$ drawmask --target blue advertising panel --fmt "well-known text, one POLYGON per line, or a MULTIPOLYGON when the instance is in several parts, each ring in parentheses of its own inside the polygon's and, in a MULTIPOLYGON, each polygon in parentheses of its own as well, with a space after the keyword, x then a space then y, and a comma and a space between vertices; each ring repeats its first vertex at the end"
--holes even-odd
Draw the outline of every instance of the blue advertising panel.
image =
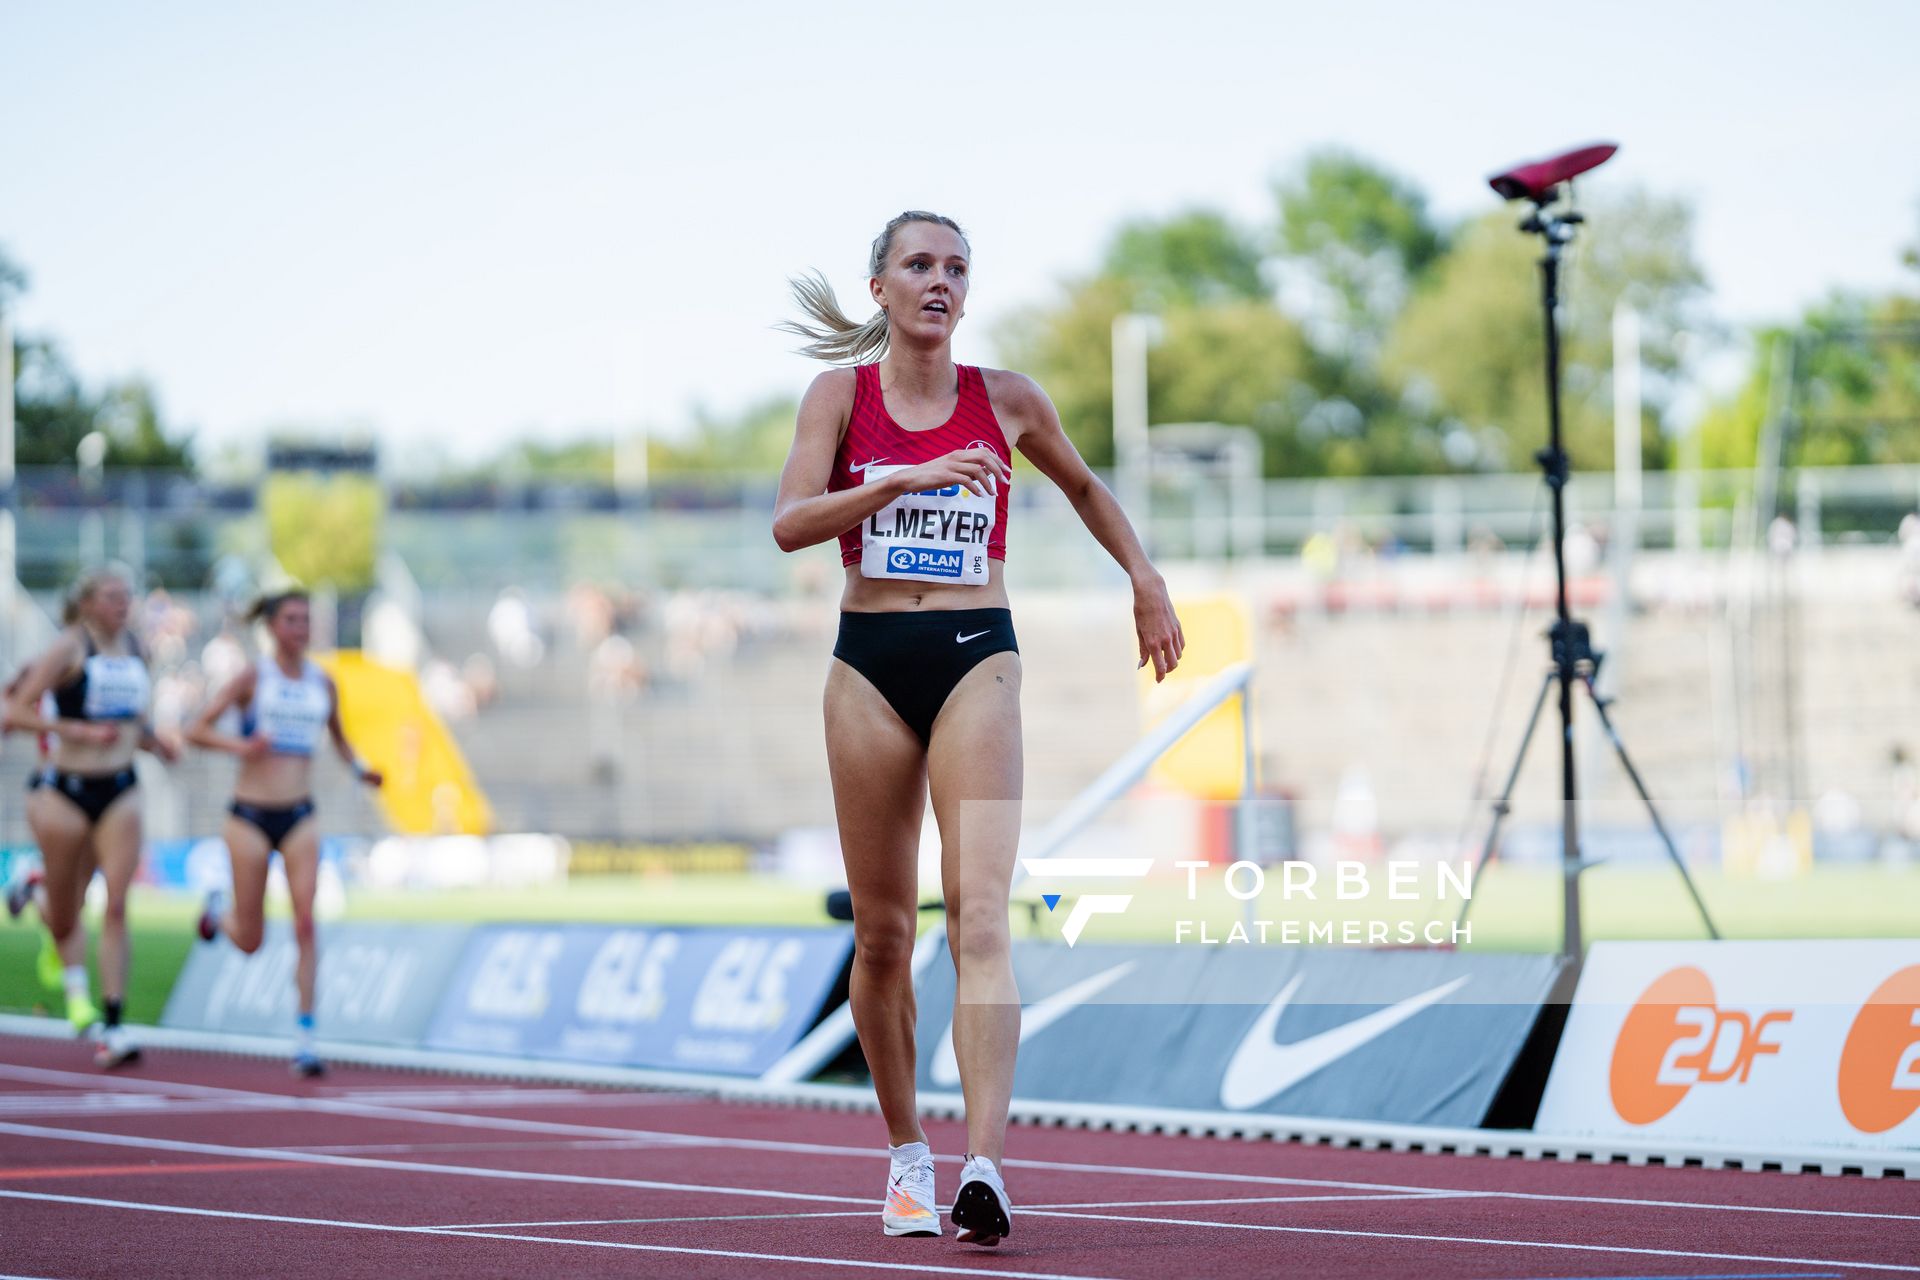
MULTIPOLYGON (((1560 969, 1558 956, 1345 948, 1106 945, 1017 941, 1012 956, 1024 1008, 1013 1090, 1021 1099, 1136 1105, 1478 1127, 1521 1050, 1560 969)), ((956 1089, 961 1082, 952 1044, 954 971, 944 953, 927 966, 917 982, 920 1087, 928 1091, 956 1089)))
POLYGON ((813 1025, 851 957, 852 930, 519 925, 476 928, 447 988, 426 1039, 431 1048, 726 1074, 756 1075, 772 1064, 813 1025))
MULTIPOLYGON (((322 924, 316 983, 316 1017, 320 1036, 330 1040, 413 1046, 420 1042, 462 948, 469 926, 358 922, 322 924)), ((223 938, 194 947, 174 986, 160 1022, 165 1027, 247 1034, 292 1035, 295 1026, 297 946, 288 922, 269 921, 261 949, 248 956, 223 938)))

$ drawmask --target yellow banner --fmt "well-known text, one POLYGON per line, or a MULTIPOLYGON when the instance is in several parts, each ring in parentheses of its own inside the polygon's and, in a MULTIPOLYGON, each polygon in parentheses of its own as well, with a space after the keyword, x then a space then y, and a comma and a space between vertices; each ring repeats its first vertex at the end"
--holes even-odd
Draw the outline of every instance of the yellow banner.
MULTIPOLYGON (((1235 595, 1220 594, 1174 601, 1186 642, 1180 665, 1161 683, 1156 684, 1151 663, 1139 672, 1143 720, 1149 728, 1181 705, 1206 682, 1230 666, 1251 660, 1252 644, 1250 611, 1243 599, 1235 595)), ((1157 761, 1149 776, 1159 784, 1202 799, 1221 801, 1238 799, 1242 791, 1243 759, 1240 694, 1215 709, 1157 761)))
POLYGON ((449 730, 426 701, 414 673, 375 662, 354 649, 315 658, 334 680, 339 693, 343 729, 362 758, 385 775, 379 801, 392 828, 401 834, 486 835, 494 829, 491 808, 449 730))

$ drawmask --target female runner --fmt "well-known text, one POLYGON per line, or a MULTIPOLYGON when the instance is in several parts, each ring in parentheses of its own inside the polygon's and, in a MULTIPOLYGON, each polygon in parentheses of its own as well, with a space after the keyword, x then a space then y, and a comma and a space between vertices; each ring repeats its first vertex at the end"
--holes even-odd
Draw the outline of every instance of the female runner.
POLYGON ((312 756, 323 732, 360 781, 378 788, 383 776, 362 762, 348 744, 341 726, 338 695, 331 678, 306 656, 311 634, 310 604, 304 592, 292 591, 263 598, 249 616, 265 623, 272 639, 272 653, 232 678, 203 709, 187 733, 188 741, 201 748, 229 752, 241 761, 224 834, 232 864, 232 900, 219 890, 209 895, 197 928, 202 939, 210 941, 221 931, 245 954, 257 951, 264 939, 264 899, 272 852, 280 850, 290 894, 298 956, 295 975, 299 1004, 293 1073, 309 1078, 325 1071, 313 1045, 317 943, 313 910, 319 863, 319 838, 311 796, 312 756), (223 734, 214 724, 230 708, 241 709, 241 735, 223 734))
MULTIPOLYGON (((87 933, 85 921, 81 915, 65 940, 57 945, 50 931, 43 936, 35 973, 43 989, 65 990, 65 1013, 77 1033, 84 1034, 100 1017, 86 984, 87 933), (78 983, 68 983, 68 970, 77 970, 78 983)), ((44 929, 48 918, 43 869, 35 868, 14 876, 5 894, 9 916, 17 921, 31 902, 44 929)), ((38 758, 25 786, 29 795, 46 784, 51 773, 55 736, 47 733, 34 734, 38 758)), ((22 666, 9 681, 0 697, 10 702, 26 678, 28 668, 22 666)), ((41 696, 40 718, 50 722, 59 716, 51 690, 41 696)), ((63 612, 62 626, 77 624, 78 612, 70 601, 63 612)), ((8 713, 0 730, 9 735, 21 729, 8 713)), ((83 879, 90 882, 92 871, 90 864, 83 873, 83 879)))
POLYGON ((107 899, 99 943, 104 1031, 94 1057, 104 1070, 137 1060, 140 1051, 121 1023, 130 958, 126 918, 127 895, 141 856, 142 814, 132 756, 143 748, 169 764, 178 757, 175 745, 156 736, 146 720, 152 682, 138 643, 128 627, 132 586, 122 570, 102 568, 82 577, 70 599, 71 624, 32 662, 8 701, 7 724, 54 737, 51 769, 27 801, 28 822, 42 853, 42 917, 61 956, 70 1009, 88 1002, 84 953, 73 942, 86 889, 96 866, 105 876, 107 899), (51 690, 55 716, 46 716, 40 700, 51 690))
POLYGON ((951 1215, 959 1240, 991 1246, 1011 1232, 1011 1208, 1000 1172, 1021 1013, 1010 958, 1008 904, 1022 799, 1021 668, 1003 578, 1013 447, 1064 491, 1087 528, 1131 577, 1140 660, 1162 678, 1178 663, 1184 640, 1168 594, 1118 503, 1072 447, 1046 394, 1024 374, 955 365, 950 344, 968 298, 970 247, 957 224, 936 214, 909 211, 890 221, 871 246, 868 287, 880 310, 864 324, 845 317, 823 279, 796 280, 795 293, 812 322, 782 326, 810 341, 803 353, 856 366, 820 374, 803 399, 772 526, 778 545, 788 552, 838 538, 845 575, 838 637, 825 691, 826 737, 837 819, 853 904, 856 946, 850 991, 856 1026, 889 1132, 891 1171, 882 1218, 888 1235, 939 1235, 933 1161, 915 1109, 915 1004, 910 967, 917 922, 917 853, 924 802, 930 792, 942 843, 942 875, 949 947, 958 977, 953 1037, 966 1105, 968 1149, 951 1215))

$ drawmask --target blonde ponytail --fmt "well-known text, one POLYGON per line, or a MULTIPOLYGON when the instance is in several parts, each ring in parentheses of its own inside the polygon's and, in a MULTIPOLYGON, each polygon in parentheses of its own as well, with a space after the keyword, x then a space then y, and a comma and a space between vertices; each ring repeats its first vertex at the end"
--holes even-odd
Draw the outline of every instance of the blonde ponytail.
MULTIPOLYGON (((846 315, 824 275, 815 271, 789 280, 796 302, 814 323, 783 321, 774 327, 807 340, 798 353, 832 363, 868 363, 884 358, 889 346, 889 320, 883 308, 863 323, 846 315)), ((928 211, 909 210, 892 219, 872 243, 868 266, 869 278, 882 274, 897 230, 910 222, 930 222, 950 228, 971 252, 962 227, 951 219, 928 211)))
POLYGON ((816 271, 789 280, 796 303, 815 323, 811 325, 800 321, 782 321, 776 328, 808 340, 798 349, 800 354, 831 363, 866 363, 876 361, 885 355, 888 345, 888 319, 884 310, 878 310, 865 322, 856 321, 844 313, 831 286, 822 274, 816 271))

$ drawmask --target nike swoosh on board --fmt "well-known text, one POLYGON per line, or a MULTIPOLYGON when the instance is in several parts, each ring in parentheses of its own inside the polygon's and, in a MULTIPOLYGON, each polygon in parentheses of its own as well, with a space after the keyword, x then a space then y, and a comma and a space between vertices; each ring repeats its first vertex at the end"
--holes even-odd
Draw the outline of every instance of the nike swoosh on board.
POLYGON ((1221 1105, 1236 1111, 1258 1106, 1453 993, 1468 981, 1467 975, 1348 1022, 1288 1044, 1277 1044, 1272 1037, 1281 1015, 1302 983, 1302 976, 1294 976, 1264 1010, 1236 1048, 1223 1076, 1220 1093, 1221 1105))
MULTIPOLYGON (((1020 1043, 1043 1030, 1133 970, 1139 962, 1129 961, 1093 975, 1023 1008, 1019 1036, 1020 1043)), ((961 1082, 953 1040, 953 1026, 951 1018, 934 1055, 928 1071, 932 1082, 942 1087, 953 1087, 961 1082)))

